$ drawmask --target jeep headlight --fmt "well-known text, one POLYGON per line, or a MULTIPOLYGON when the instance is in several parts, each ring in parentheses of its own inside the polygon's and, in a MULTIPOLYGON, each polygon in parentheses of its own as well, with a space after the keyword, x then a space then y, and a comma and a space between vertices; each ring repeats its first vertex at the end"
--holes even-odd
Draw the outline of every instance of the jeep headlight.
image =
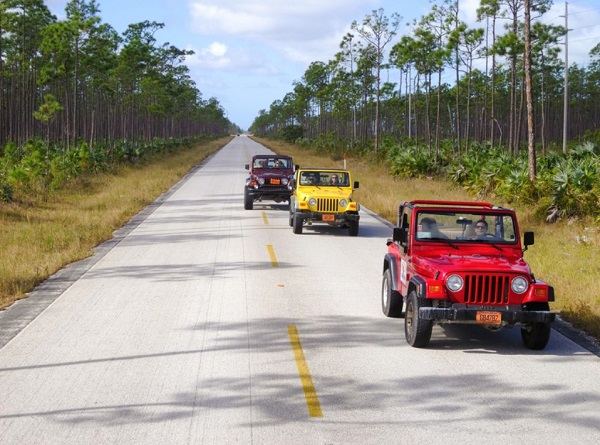
POLYGON ((262 185, 260 186, 264 185, 265 181, 265 179, 263 178, 258 178, 258 181, 259 185, 262 185))
POLYGON ((527 282, 524 278, 519 276, 519 277, 514 278, 511 283, 511 287, 514 293, 521 294, 523 293, 527 290, 528 286, 527 282))
POLYGON ((459 275, 453 274, 448 277, 446 281, 447 286, 450 291, 455 292, 459 291, 463 286, 463 281, 461 277, 459 275))
POLYGON ((348 201, 345 199, 341 199, 339 203, 340 206, 342 207, 346 207, 348 205, 348 201))
POLYGON ((281 180, 281 184, 284 185, 284 186, 288 184, 288 179, 286 178, 282 178, 281 180))
POLYGON ((308 202, 310 207, 312 207, 316 206, 317 202, 318 201, 314 198, 310 198, 308 202))

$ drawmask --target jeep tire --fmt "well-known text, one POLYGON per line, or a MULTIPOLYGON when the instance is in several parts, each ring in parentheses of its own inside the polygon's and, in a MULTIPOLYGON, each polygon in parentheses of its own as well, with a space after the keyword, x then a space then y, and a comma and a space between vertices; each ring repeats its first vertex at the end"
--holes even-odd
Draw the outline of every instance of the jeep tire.
POLYGON ((253 197, 249 194, 248 189, 245 189, 244 196, 244 209, 247 210, 252 210, 253 208, 253 197))
MULTIPOLYGON (((549 340, 551 331, 551 327, 550 323, 535 322, 526 327, 521 328, 521 334, 524 345, 529 349, 536 350, 541 350, 545 348, 549 340)), ((550 309, 548 303, 539 303, 531 310, 549 311, 550 309)))
POLYGON ((381 293, 382 312, 388 317, 393 318, 402 318, 403 298, 398 291, 392 290, 392 282, 393 284, 391 270, 387 268, 383 275, 381 293))
POLYGON ((359 221, 357 220, 352 220, 348 222, 348 228, 349 236, 357 236, 359 231, 359 221))
POLYGON ((298 213, 294 213, 293 216, 293 233, 296 234, 302 234, 303 228, 303 221, 301 217, 298 213))
POLYGON ((427 305, 427 300, 419 298, 416 292, 413 289, 408 296, 405 317, 405 336, 407 343, 414 347, 419 348, 427 346, 431 338, 433 325, 433 321, 418 318, 419 308, 427 305))

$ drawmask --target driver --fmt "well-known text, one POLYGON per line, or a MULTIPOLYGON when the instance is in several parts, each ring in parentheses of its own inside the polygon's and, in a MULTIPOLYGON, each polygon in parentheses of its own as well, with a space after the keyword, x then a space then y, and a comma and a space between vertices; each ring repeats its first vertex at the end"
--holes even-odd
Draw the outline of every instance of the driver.
POLYGON ((488 228, 488 224, 485 220, 481 219, 476 222, 475 227, 475 232, 476 236, 478 239, 485 238, 487 234, 488 228))

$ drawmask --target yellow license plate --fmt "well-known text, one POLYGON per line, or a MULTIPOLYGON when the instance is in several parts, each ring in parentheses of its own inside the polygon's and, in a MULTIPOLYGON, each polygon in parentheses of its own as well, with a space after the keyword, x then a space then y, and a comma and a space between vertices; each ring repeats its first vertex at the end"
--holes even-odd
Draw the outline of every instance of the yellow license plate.
POLYGON ((271 184, 279 185, 281 181, 280 180, 279 178, 272 178, 270 181, 271 184))
POLYGON ((476 315, 476 322, 482 324, 486 324, 497 325, 501 324, 502 317, 500 312, 478 311, 476 315))
POLYGON ((330 214, 324 214, 322 218, 323 221, 333 221, 335 220, 335 216, 330 214))

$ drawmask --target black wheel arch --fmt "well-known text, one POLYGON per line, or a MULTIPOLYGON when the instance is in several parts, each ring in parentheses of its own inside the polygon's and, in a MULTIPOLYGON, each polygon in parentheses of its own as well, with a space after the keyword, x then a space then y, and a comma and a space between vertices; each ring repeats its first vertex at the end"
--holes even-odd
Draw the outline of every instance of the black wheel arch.
POLYGON ((392 281, 391 285, 392 285, 391 289, 394 291, 398 291, 398 276, 397 258, 393 255, 388 253, 384 257, 383 265, 383 269, 382 273, 385 273, 386 270, 390 269, 392 281))
POLYGON ((407 294, 408 296, 413 289, 419 298, 426 298, 426 283, 424 279, 418 276, 414 276, 410 278, 407 294))
MULTIPOLYGON (((392 276, 392 291, 399 291, 398 286, 399 277, 398 276, 398 266, 397 268, 398 257, 388 253, 384 257, 382 274, 389 268, 392 276)), ((424 279, 418 276, 413 276, 410 280, 406 295, 408 295, 414 290, 420 298, 426 298, 426 283, 424 279)))

